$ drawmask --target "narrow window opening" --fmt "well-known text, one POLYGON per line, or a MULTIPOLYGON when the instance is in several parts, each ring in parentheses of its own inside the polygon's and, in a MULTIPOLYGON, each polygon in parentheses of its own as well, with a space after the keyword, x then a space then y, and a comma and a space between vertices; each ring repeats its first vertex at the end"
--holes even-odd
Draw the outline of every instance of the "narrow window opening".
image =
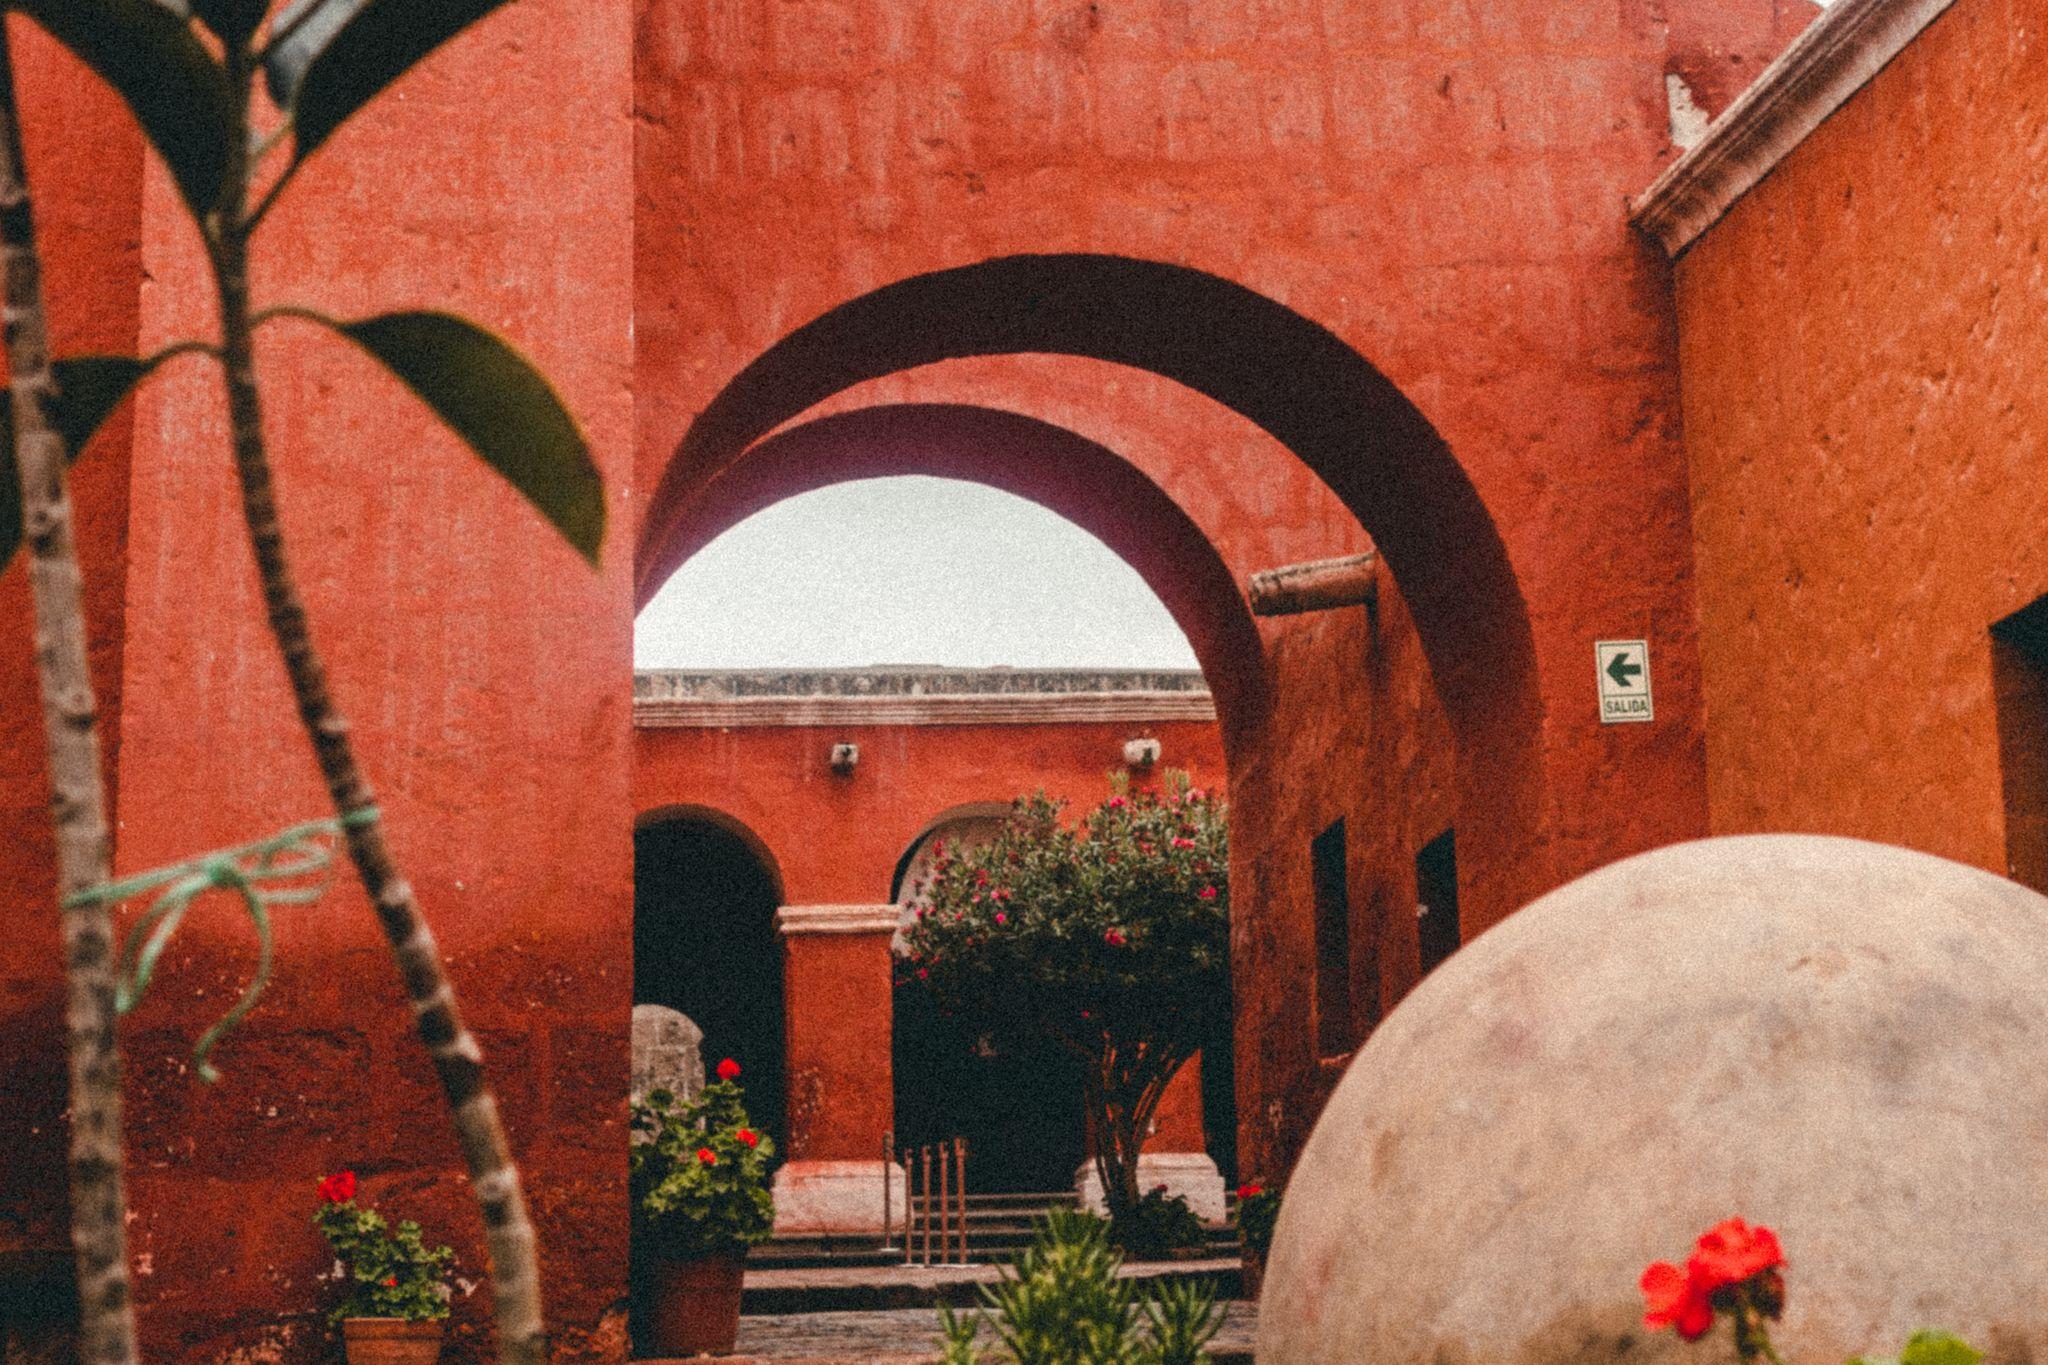
POLYGON ((1417 919, 1420 972, 1424 977, 1455 952, 1461 941, 1457 893, 1457 872, 1454 830, 1447 830, 1426 845, 1416 856, 1417 919))
POLYGON ((1314 893, 1317 960, 1315 982, 1316 1021, 1320 1056, 1337 1056, 1350 1049, 1353 1040, 1350 980, 1350 915, 1345 822, 1340 818, 1312 840, 1311 853, 1314 893))
POLYGON ((1992 626, 1993 675, 2002 780, 2008 875, 2017 882, 2048 893, 2048 596, 1992 626))

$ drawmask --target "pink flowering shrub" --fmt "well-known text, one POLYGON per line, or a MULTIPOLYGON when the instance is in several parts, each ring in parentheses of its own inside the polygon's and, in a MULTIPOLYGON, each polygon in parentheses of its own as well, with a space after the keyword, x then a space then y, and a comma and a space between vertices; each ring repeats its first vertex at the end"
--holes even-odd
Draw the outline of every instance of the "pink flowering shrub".
POLYGON ((1112 1214, 1125 1215, 1137 1205, 1136 1162, 1141 1141, 1168 1081, 1227 1016, 1229 998, 1229 902, 1226 810, 1180 774, 1169 774, 1167 793, 1135 792, 1119 781, 1110 797, 1077 824, 1062 823, 1062 807, 1041 794, 1017 800, 1008 823, 989 843, 963 854, 940 852, 927 883, 911 888, 922 908, 910 930, 897 978, 927 990, 937 1006, 999 1041, 1026 1033, 1050 1041, 1081 1061, 1097 1141, 1096 1163, 1112 1214))

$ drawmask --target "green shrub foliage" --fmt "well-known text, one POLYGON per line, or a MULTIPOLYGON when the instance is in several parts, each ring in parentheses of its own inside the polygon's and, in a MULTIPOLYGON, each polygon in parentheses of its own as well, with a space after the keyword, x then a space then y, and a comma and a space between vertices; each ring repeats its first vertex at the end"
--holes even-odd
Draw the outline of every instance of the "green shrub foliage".
POLYGON ((351 1200, 321 1203, 314 1219, 341 1263, 348 1294, 328 1315, 335 1324, 347 1318, 395 1318, 413 1321, 445 1319, 449 1314, 448 1272, 455 1258, 449 1246, 426 1247, 419 1224, 403 1219, 393 1232, 382 1215, 351 1200))
POLYGON ((1128 1254, 1139 1259, 1156 1259, 1176 1250, 1201 1246, 1204 1240, 1203 1227, 1184 1196, 1168 1195, 1166 1185, 1151 1189, 1132 1207, 1112 1220, 1111 1237, 1128 1254))
POLYGON ((970 1315, 941 1314, 944 1365, 1152 1365, 1196 1365, 1210 1359, 1203 1348, 1220 1328, 1222 1317, 1210 1288, 1196 1281, 1164 1285, 1153 1298, 1140 1295, 1136 1282, 1116 1277, 1123 1259, 1112 1246, 1107 1221, 1082 1212, 1056 1209, 1048 1213, 1033 1243, 997 1285, 982 1287, 983 1308, 970 1315), (975 1341, 986 1324, 1001 1343, 1001 1353, 978 1352, 975 1341))
POLYGON ((919 906, 899 978, 928 990, 938 1006, 1001 1048, 1023 1045, 1027 1034, 1051 1040, 1079 1059, 1097 1143, 1096 1160, 1109 1208, 1121 1217, 1137 1205, 1136 1162, 1145 1132, 1167 1083, 1215 1029, 1227 1024, 1229 1005, 1229 900, 1226 814, 1223 805, 1171 773, 1168 793, 1132 792, 1119 777, 1112 795, 1076 826, 1061 822, 1062 806, 1040 794, 1018 800, 1005 827, 986 845, 958 853, 939 848, 929 881, 911 888, 919 906))
MULTIPOLYGON (((742 1089, 734 1079, 722 1078, 709 1085, 692 1101, 680 1104, 671 1092, 657 1089, 633 1107, 629 1176, 636 1247, 679 1259, 744 1255, 747 1248, 766 1240, 772 1231, 774 1211, 768 1181, 774 1141, 753 1128, 744 1109, 742 1089)), ((738 1068, 728 1061, 720 1067, 736 1077, 738 1068)))

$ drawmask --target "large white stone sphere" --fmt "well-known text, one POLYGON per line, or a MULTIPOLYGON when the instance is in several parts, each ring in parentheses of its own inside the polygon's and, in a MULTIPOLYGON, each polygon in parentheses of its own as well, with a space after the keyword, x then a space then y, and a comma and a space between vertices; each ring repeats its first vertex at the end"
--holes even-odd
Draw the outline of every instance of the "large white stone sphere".
POLYGON ((1393 1011, 1354 1060, 1310 1138, 1285 1196, 1261 1306, 1257 1359, 1267 1365, 1589 1365, 1598 1362, 1733 1361, 1725 1326, 1696 1347, 1641 1329, 1637 1276, 1652 1259, 1682 1260, 1699 1231, 1732 1214, 1774 1227, 1786 1247, 1789 1308, 1775 1338, 1792 1365, 1835 1365, 1861 1350, 1892 1355, 1916 1326, 1945 1325, 2008 1365, 2048 1361, 2048 899, 2006 880, 1934 857, 1850 839, 1761 835, 1687 843, 1616 863, 1545 896, 1457 953, 1393 1011))

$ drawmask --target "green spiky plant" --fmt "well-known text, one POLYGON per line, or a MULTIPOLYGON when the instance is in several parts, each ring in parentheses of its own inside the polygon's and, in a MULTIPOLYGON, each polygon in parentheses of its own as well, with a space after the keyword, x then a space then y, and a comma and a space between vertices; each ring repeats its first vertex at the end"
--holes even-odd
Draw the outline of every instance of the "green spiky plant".
POLYGON ((942 1354, 946 1365, 991 1365, 998 1360, 1019 1365, 1198 1365, 1210 1359, 1204 1348, 1222 1327, 1222 1316, 1210 1286, 1194 1280, 1162 1285, 1148 1297, 1134 1281, 1117 1276, 1123 1259, 1110 1240, 1108 1221, 1078 1210, 1055 1209, 1047 1213, 1032 1243, 997 1284, 980 1289, 984 1307, 970 1314, 941 1311, 942 1354), (1002 1355, 979 1352, 976 1340, 985 1324, 1001 1342, 1002 1355))
POLYGON ((113 940, 109 906, 82 894, 107 883, 109 864, 97 731, 64 472, 127 393, 167 359, 196 351, 219 362, 245 522, 269 620, 352 860, 395 957, 451 1113, 486 1228, 500 1351, 511 1362, 541 1361, 547 1354, 534 1232, 475 1038, 464 1024, 430 930, 391 855, 344 718, 335 705, 283 541, 264 429, 254 338, 258 328, 292 318, 324 329, 381 361, 484 460, 508 480, 594 565, 605 525, 604 488, 577 425, 543 377, 508 344, 476 324, 443 313, 412 311, 344 321, 289 304, 256 309, 248 278, 251 247, 266 216, 332 134, 415 64, 508 0, 290 0, 272 15, 270 0, 0 0, 43 27, 121 95, 165 165, 204 242, 220 318, 218 341, 186 340, 148 357, 50 358, 32 211, 9 56, 0 45, 0 246, 6 256, 11 433, 5 443, 16 477, 0 480, 0 567, 28 542, 70 974, 73 1228, 81 1288, 81 1358, 89 1365, 128 1365, 136 1355, 126 1264, 113 940))

